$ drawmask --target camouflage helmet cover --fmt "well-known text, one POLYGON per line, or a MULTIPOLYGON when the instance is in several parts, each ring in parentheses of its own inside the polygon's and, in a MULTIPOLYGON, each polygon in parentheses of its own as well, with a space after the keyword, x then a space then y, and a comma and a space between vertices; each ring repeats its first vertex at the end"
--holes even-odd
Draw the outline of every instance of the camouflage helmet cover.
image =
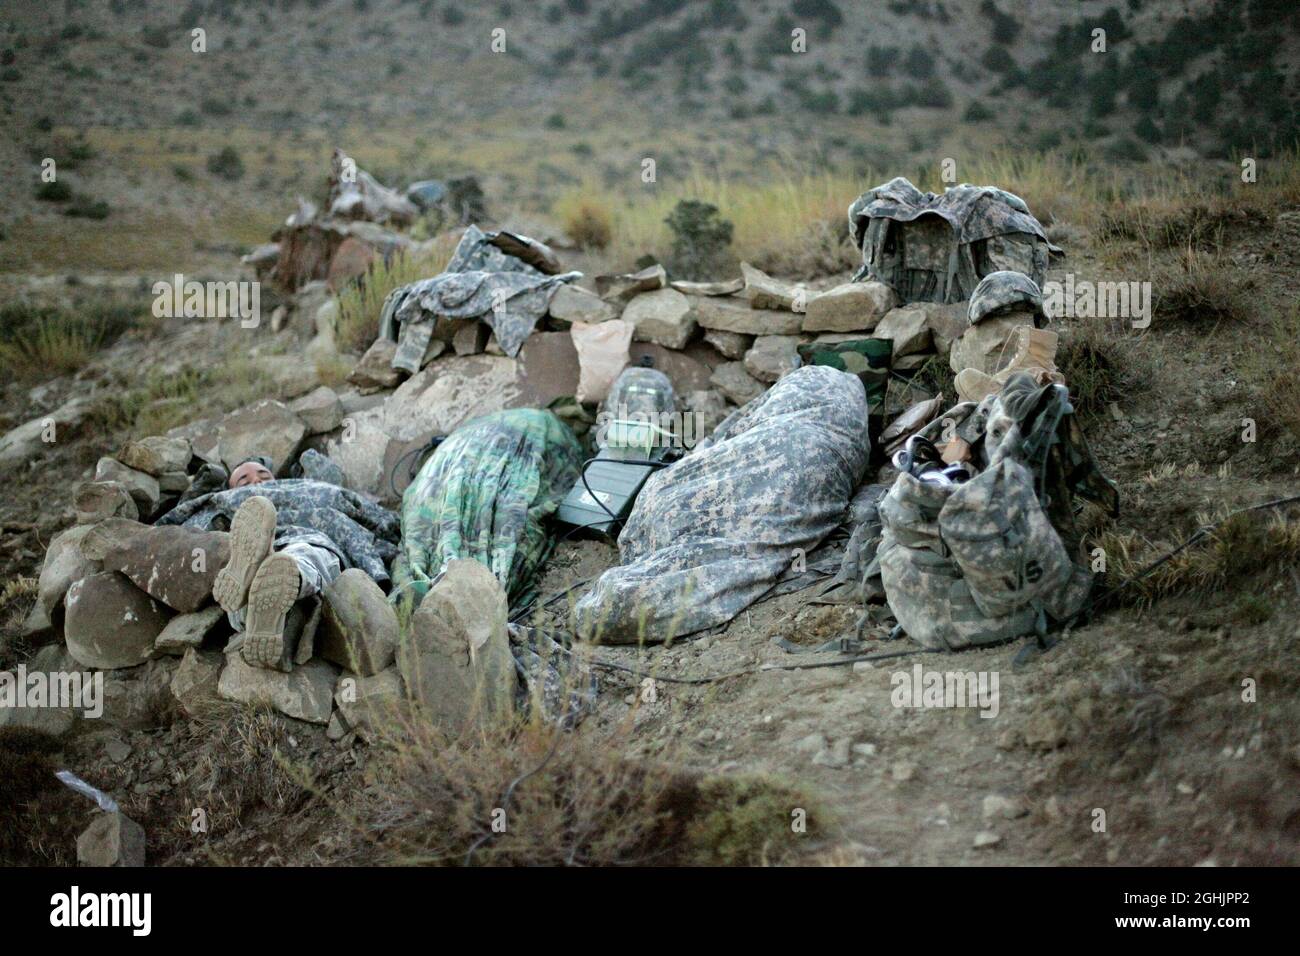
POLYGON ((999 312, 1016 305, 1029 306, 1035 314, 1035 326, 1043 327, 1050 319, 1044 308, 1042 294, 1037 284, 1027 275, 1013 271, 998 271, 986 275, 975 288, 968 305, 968 321, 973 325, 999 312))

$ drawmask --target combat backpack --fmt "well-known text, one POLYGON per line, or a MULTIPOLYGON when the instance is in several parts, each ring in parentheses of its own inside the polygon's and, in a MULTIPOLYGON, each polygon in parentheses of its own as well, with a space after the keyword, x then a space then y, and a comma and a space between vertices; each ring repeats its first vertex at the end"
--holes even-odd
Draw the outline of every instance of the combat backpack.
POLYGON ((1027 275, 1041 288, 1045 278, 1050 253, 1060 254, 1020 197, 995 187, 978 187, 967 184, 951 187, 941 194, 923 193, 901 176, 864 193, 848 209, 851 238, 862 253, 863 264, 853 281, 878 281, 893 288, 901 303, 923 302, 954 303, 969 299, 981 278, 996 271, 1015 271, 1027 275))

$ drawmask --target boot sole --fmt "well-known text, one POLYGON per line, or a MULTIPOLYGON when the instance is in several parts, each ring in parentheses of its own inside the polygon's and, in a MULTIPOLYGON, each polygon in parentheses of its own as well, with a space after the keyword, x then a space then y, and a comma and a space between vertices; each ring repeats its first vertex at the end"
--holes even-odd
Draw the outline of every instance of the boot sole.
POLYGON ((232 613, 244 607, 255 572, 271 551, 276 524, 276 511, 273 504, 262 496, 253 496, 240 506, 231 523, 229 561, 218 574, 213 586, 213 597, 226 613, 232 613))
POLYGON ((290 555, 272 554, 260 566, 249 589, 245 625, 245 642, 241 651, 247 663, 266 668, 284 669, 284 633, 287 614, 297 600, 300 588, 300 575, 295 561, 290 555))

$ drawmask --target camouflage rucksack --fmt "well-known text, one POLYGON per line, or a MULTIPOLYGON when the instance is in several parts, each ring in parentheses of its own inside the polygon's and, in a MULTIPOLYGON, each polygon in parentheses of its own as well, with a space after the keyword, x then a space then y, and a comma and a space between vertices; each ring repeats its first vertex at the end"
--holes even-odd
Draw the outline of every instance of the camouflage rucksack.
POLYGON ((1001 392, 976 406, 966 402, 948 411, 918 433, 921 439, 939 438, 938 428, 971 443, 975 464, 988 461, 979 473, 962 484, 939 484, 903 471, 878 508, 883 532, 876 559, 889 607, 905 632, 924 647, 953 650, 995 643, 1046 630, 1050 621, 1066 621, 1082 608, 1092 587, 1092 573, 1072 561, 1061 532, 1073 528, 1072 500, 1076 494, 1116 511, 1119 506, 1114 486, 1097 470, 1073 416, 1064 387, 1039 387, 1023 372, 1008 381, 1001 392))
POLYGON ((905 178, 898 177, 861 195, 848 209, 850 232, 856 246, 862 250, 863 264, 853 281, 875 280, 892 287, 903 304, 921 301, 952 303, 968 299, 983 276, 999 271, 1020 271, 1042 287, 1050 254, 1062 252, 1049 242, 1040 224, 1018 196, 995 187, 978 187, 967 184, 947 188, 943 194, 922 193, 905 178))
POLYGON ((1035 630, 1036 612, 1028 607, 1002 618, 992 618, 979 608, 959 566, 939 535, 939 515, 958 486, 933 484, 905 473, 900 474, 879 507, 883 530, 876 559, 889 607, 905 633, 926 648, 950 650, 1000 643, 1035 630))
POLYGON ((1031 472, 1008 453, 1020 445, 1019 427, 1013 426, 990 464, 982 473, 954 488, 938 518, 940 537, 960 569, 976 606, 990 618, 1006 618, 1028 607, 1051 615, 1054 620, 1064 620, 1081 607, 1091 588, 1091 572, 1074 564, 1039 501, 1031 472))

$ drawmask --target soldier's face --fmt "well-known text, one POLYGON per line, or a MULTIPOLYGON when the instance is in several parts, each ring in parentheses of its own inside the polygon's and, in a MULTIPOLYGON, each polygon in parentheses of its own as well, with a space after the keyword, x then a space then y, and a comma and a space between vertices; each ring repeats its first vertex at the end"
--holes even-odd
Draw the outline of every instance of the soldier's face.
POLYGON ((233 489, 261 483, 274 480, 274 476, 268 469, 256 462, 245 462, 234 470, 229 479, 229 487, 233 489))

